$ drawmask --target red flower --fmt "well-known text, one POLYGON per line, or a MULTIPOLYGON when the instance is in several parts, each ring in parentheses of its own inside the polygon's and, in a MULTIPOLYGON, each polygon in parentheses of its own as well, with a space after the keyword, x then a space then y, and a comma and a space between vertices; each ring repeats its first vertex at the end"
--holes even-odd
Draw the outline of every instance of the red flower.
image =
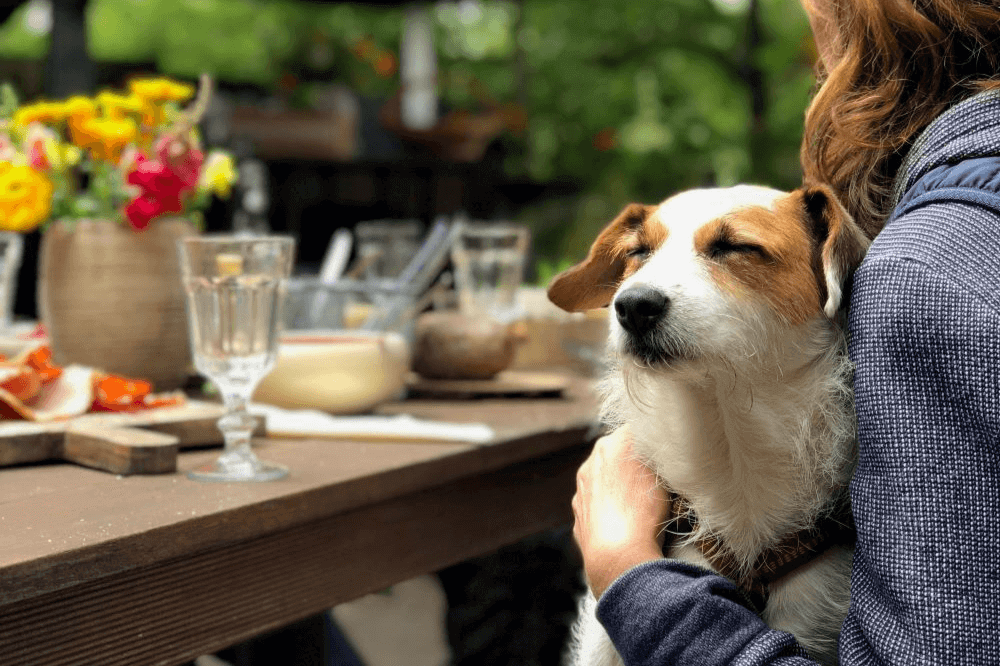
POLYGON ((165 165, 188 187, 193 187, 197 184, 204 158, 202 151, 189 145, 186 141, 175 137, 167 136, 160 139, 155 146, 155 151, 160 161, 165 165))
POLYGON ((140 188, 140 193, 126 206, 124 213, 130 225, 137 230, 145 229, 152 219, 165 213, 183 211, 183 194, 196 185, 204 157, 200 150, 181 146, 182 150, 177 152, 178 145, 172 137, 159 142, 156 147, 158 159, 149 159, 142 151, 135 156, 134 169, 127 175, 127 182, 140 188))
POLYGON ((182 208, 180 205, 174 207, 160 199, 149 196, 139 196, 127 205, 124 212, 129 224, 137 231, 145 229, 152 219, 167 212, 181 212, 182 208))

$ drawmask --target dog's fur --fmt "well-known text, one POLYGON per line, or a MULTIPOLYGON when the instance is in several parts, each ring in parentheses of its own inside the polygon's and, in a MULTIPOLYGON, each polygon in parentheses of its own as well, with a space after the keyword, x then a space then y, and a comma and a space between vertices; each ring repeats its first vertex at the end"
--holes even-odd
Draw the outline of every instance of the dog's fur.
MULTIPOLYGON (((603 383, 603 419, 610 427, 628 426, 637 453, 656 471, 664 485, 681 496, 696 525, 694 533, 674 538, 668 555, 711 568, 695 542, 709 534, 719 539, 743 572, 749 571, 758 556, 786 536, 809 526, 844 501, 856 454, 850 363, 842 330, 842 289, 850 272, 862 258, 869 242, 827 188, 813 185, 788 193, 746 185, 681 192, 657 206, 630 205, 598 236, 586 260, 557 276, 549 287, 550 300, 570 312, 612 305, 609 345, 610 369, 603 383), (651 291, 668 298, 664 312, 625 326, 635 314, 635 295, 651 291)), ((771 627, 792 632, 815 660, 836 664, 836 641, 848 604, 852 548, 838 545, 771 584, 762 617, 771 627)), ((621 663, 593 614, 593 597, 589 594, 582 607, 572 660, 586 666, 621 663)))

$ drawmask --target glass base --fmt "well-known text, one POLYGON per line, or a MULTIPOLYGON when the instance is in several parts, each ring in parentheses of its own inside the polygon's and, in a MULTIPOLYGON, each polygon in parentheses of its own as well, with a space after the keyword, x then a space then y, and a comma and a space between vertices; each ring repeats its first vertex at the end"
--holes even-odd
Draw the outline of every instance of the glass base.
POLYGON ((220 482, 262 482, 278 480, 288 475, 289 471, 287 467, 278 464, 261 461, 251 452, 235 452, 233 453, 224 453, 218 460, 213 463, 196 468, 187 473, 188 478, 197 481, 220 482))

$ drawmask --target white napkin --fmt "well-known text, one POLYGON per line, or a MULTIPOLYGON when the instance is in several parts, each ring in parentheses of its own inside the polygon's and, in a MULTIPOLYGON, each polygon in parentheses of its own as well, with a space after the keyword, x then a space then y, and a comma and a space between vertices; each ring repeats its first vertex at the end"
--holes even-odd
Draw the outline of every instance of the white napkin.
POLYGON ((249 413, 266 417, 268 435, 275 437, 321 437, 356 439, 369 439, 395 441, 457 441, 475 443, 487 443, 495 438, 494 430, 485 424, 462 424, 423 420, 404 414, 388 416, 384 415, 335 416, 316 410, 288 410, 269 405, 254 403, 248 407, 249 413))

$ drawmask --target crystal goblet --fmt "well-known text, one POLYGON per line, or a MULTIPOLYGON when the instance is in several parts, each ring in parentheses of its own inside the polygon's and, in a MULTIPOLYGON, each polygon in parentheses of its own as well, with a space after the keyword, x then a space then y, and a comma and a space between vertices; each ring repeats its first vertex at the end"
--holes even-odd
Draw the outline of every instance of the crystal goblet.
POLYGON ((220 392, 227 413, 217 422, 224 439, 224 451, 215 462, 188 472, 189 478, 201 481, 266 481, 280 479, 288 474, 287 467, 259 460, 250 447, 255 421, 246 409, 257 383, 271 370, 277 358, 280 309, 293 262, 294 241, 291 237, 209 234, 181 239, 177 244, 185 293, 190 340, 195 368, 213 382, 220 392))

